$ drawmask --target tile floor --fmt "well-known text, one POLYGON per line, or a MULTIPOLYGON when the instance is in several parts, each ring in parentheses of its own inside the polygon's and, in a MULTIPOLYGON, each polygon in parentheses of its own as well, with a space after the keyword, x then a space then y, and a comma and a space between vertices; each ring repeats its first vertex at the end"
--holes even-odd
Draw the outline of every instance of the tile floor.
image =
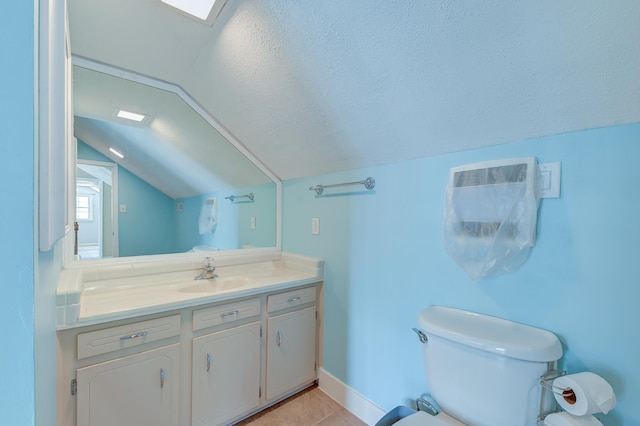
POLYGON ((239 426, 365 426, 365 424, 318 388, 314 386, 303 391, 237 424, 239 426))

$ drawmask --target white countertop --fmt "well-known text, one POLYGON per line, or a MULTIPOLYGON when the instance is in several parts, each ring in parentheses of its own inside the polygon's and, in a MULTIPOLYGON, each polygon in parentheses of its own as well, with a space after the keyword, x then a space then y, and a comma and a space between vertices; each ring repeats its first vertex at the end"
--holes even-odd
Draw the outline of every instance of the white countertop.
MULTIPOLYGON (((58 287, 58 329, 72 328, 210 303, 245 297, 322 281, 323 260, 282 253, 280 260, 267 260, 241 264, 232 264, 217 266, 215 273, 219 276, 215 279, 193 280, 202 270, 192 269, 135 275, 124 272, 113 278, 113 272, 99 274, 91 270, 73 269, 63 271, 58 287), (110 277, 106 279, 86 279, 86 277, 99 278, 101 275, 110 277)), ((147 263, 144 268, 152 270, 147 263)))

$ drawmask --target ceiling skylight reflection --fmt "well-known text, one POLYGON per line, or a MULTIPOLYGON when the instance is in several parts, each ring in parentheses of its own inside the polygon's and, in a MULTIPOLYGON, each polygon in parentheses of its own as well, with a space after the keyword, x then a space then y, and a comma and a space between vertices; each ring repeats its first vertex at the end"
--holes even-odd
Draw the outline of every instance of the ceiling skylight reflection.
POLYGON ((162 2, 204 21, 206 21, 216 1, 217 0, 161 0, 162 2))
POLYGON ((117 117, 129 120, 138 122, 142 122, 146 117, 145 115, 132 112, 124 110, 118 110, 116 114, 117 117))

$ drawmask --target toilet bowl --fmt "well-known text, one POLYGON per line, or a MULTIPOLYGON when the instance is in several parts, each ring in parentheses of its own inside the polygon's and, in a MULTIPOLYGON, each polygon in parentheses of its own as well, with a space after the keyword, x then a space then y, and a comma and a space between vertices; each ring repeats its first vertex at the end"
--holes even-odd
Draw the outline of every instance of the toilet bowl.
MULTIPOLYGON (((557 337, 548 331, 490 316, 447 307, 431 306, 420 312, 417 332, 423 345, 423 360, 425 377, 430 395, 443 411, 435 416, 421 414, 407 421, 416 421, 415 425, 528 426, 536 426, 538 415, 543 411, 551 411, 554 399, 543 398, 541 376, 555 367, 555 363, 562 355, 562 347, 557 337)), ((413 422, 405 426, 414 426, 413 422)))

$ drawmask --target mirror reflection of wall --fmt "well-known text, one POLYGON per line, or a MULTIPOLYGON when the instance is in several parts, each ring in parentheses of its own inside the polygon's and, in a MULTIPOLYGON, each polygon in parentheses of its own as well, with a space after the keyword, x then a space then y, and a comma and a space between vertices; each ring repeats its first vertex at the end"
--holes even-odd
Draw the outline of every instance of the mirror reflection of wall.
MULTIPOLYGON (((118 227, 113 239, 117 246, 111 251, 101 248, 98 253, 81 255, 82 259, 113 256, 132 256, 189 252, 196 249, 222 250, 276 246, 277 185, 228 141, 176 93, 75 65, 74 70, 74 132, 77 139, 77 161, 106 162, 117 166, 119 180, 117 205, 115 211, 118 227), (198 222, 203 203, 211 197, 217 200, 218 224, 213 231, 200 233, 198 222), (117 117, 116 111, 127 108, 147 115, 142 122, 134 123, 117 117), (227 196, 254 193, 254 200, 243 199, 227 200, 227 196), (112 152, 111 147, 122 153, 123 158, 112 152)), ((85 238, 87 229, 81 225, 79 239, 85 238)))
MULTIPOLYGON (((274 182, 228 190, 208 193, 196 196, 174 199, 161 192, 125 168, 117 164, 82 141, 78 139, 77 148, 78 163, 84 160, 113 163, 118 171, 118 200, 116 205, 118 230, 114 240, 117 242, 116 251, 121 256, 131 256, 178 253, 209 248, 216 250, 225 250, 242 248, 271 247, 275 245, 276 199, 276 186, 274 182), (218 225, 215 230, 201 235, 198 228, 198 221, 202 205, 207 198, 217 198, 218 206, 218 225), (254 193, 254 201, 239 199, 232 202, 224 198, 230 195, 247 194, 254 193)), ((106 257, 108 252, 89 251, 88 241, 83 252, 83 240, 88 232, 87 225, 81 221, 79 234, 80 256, 84 260, 106 257)))
POLYGON ((274 246, 276 237, 274 225, 276 221, 276 186, 274 182, 255 186, 239 188, 232 191, 222 191, 176 200, 176 205, 181 205, 177 215, 177 229, 179 236, 179 245, 181 249, 189 250, 199 246, 207 246, 222 250, 237 248, 245 248, 268 247, 274 246), (216 198, 218 205, 218 225, 213 233, 200 234, 197 224, 202 206, 208 198, 216 198), (238 199, 233 202, 224 198, 233 195, 240 195, 254 193, 254 200, 238 199))

